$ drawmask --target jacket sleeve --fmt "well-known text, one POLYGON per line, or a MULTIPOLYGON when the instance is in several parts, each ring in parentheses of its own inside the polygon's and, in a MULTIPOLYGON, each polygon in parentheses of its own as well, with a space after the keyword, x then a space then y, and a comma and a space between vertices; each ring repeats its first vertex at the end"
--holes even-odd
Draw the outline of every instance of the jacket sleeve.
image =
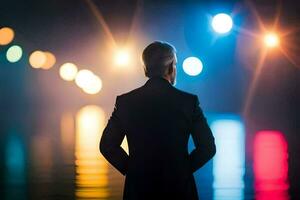
POLYGON ((129 156, 127 154, 123 149, 121 146, 124 136, 125 138, 125 133, 121 125, 120 118, 119 97, 118 98, 117 96, 115 105, 114 110, 110 118, 106 127, 103 132, 100 142, 100 151, 102 154, 108 161, 110 163, 119 171, 124 175, 126 174, 127 170, 129 156))
POLYGON ((191 132, 193 140, 195 145, 195 149, 191 152, 189 157, 190 157, 191 168, 192 172, 194 172, 205 164, 215 155, 216 151, 216 149, 214 139, 212 132, 202 111, 199 105, 199 101, 197 96, 195 96, 194 110, 192 116, 192 123, 191 132))

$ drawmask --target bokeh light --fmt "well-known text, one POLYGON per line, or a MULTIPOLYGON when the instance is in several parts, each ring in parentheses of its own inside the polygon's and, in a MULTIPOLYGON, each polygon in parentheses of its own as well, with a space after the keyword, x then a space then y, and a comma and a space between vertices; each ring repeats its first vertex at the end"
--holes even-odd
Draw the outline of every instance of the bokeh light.
POLYGON ((216 31, 218 33, 223 34, 228 32, 232 29, 233 23, 232 19, 229 15, 224 13, 220 13, 220 14, 215 15, 212 20, 212 26, 215 32, 216 31))
POLYGON ((130 54, 128 50, 124 49, 123 49, 121 50, 120 50, 116 52, 114 60, 115 60, 116 65, 120 66, 124 66, 129 64, 130 60, 130 54))
POLYGON ((90 70, 84 69, 78 72, 75 79, 75 84, 76 82, 77 86, 81 88, 85 93, 90 94, 97 94, 102 88, 102 82, 100 78, 92 72, 90 70))
POLYGON ((93 72, 90 72, 92 71, 85 69, 81 69, 83 70, 80 70, 77 74, 75 78, 75 83, 76 83, 78 87, 83 88, 85 88, 89 83, 94 76, 93 72))
POLYGON ((32 53, 31 54, 29 58, 29 61, 30 65, 34 68, 39 68, 43 67, 43 64, 44 66, 47 60, 47 57, 45 53, 41 51, 35 51, 32 53))
POLYGON ((94 75, 93 76, 93 77, 87 81, 84 87, 82 88, 85 93, 90 94, 97 94, 102 88, 102 82, 100 78, 98 76, 94 75))
POLYGON ((70 81, 74 80, 77 74, 78 70, 76 65, 72 63, 67 63, 63 64, 60 68, 59 72, 60 76, 63 80, 70 81))
POLYGON ((14 38, 14 32, 11 28, 7 27, 4 27, 0 29, 0 45, 6 45, 10 43, 14 38))
POLYGON ((13 63, 19 61, 21 59, 23 52, 21 47, 17 45, 14 45, 12 46, 7 50, 6 57, 9 62, 13 63))
POLYGON ((183 69, 185 73, 191 76, 195 76, 199 75, 202 71, 203 67, 203 65, 200 59, 199 59, 195 57, 189 57, 185 59, 183 63, 183 69))
POLYGON ((54 55, 55 54, 53 54, 50 52, 44 52, 45 56, 46 56, 46 60, 45 63, 40 67, 43 69, 49 69, 53 67, 56 61, 56 59, 54 55))
POLYGON ((280 41, 279 42, 279 38, 277 34, 273 33, 269 33, 265 35, 264 38, 264 42, 266 46, 272 48, 278 46, 280 41))

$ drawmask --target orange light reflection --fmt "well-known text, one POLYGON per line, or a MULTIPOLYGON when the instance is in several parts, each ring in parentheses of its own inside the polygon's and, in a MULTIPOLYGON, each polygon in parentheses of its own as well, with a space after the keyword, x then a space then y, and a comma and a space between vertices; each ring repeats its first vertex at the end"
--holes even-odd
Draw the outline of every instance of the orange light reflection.
POLYGON ((76 130, 75 149, 76 181, 76 190, 75 195, 77 199, 83 199, 92 198, 90 199, 108 198, 110 194, 108 188, 108 166, 105 160, 101 155, 99 151, 99 143, 101 135, 105 125, 105 114, 103 110, 99 107, 94 105, 89 105, 80 109, 76 116, 76 130))

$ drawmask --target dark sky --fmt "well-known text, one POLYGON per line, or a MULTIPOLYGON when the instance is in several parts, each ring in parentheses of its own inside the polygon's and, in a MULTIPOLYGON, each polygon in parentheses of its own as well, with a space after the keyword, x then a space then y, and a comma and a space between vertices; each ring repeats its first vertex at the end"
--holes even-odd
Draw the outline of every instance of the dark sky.
MULTIPOLYGON (((257 11, 266 25, 272 23, 276 14, 280 9, 280 26, 285 30, 293 29, 293 33, 288 39, 292 45, 291 54, 297 63, 299 48, 299 27, 300 11, 299 2, 290 0, 280 1, 263 0, 251 1, 182 1, 170 0, 166 1, 134 0, 94 0, 96 7, 102 14, 117 43, 121 44, 125 42, 128 36, 134 17, 138 15, 139 28, 145 36, 149 38, 147 42, 153 39, 161 39, 169 41, 175 44, 179 51, 178 56, 181 62, 184 57, 194 54, 202 59, 211 71, 205 72, 203 76, 186 81, 181 81, 179 87, 201 95, 203 104, 212 110, 236 111, 241 109, 247 90, 247 86, 251 73, 241 67, 241 63, 235 61, 236 43, 239 33, 234 33, 218 43, 212 49, 207 42, 211 39, 203 36, 211 34, 206 29, 197 27, 197 17, 208 12, 213 13, 220 11, 234 12, 237 17, 237 24, 242 26, 249 27, 253 30, 259 29, 251 8, 252 5, 257 11), (219 105, 219 98, 229 107, 225 108, 219 105), (225 71, 222 65, 229 66, 225 71)), ((94 59, 98 50, 96 46, 102 46, 103 39, 95 45, 95 38, 106 38, 105 33, 90 10, 85 0, 2 0, 0 10, 0 26, 10 26, 17 32, 15 41, 22 45, 27 54, 36 49, 44 49, 54 52, 57 57, 58 65, 63 62, 71 60, 81 65, 94 67, 104 80, 107 75, 102 71, 103 67, 94 59), (92 53, 85 52, 89 48, 92 53)), ((278 69, 282 69, 281 65, 288 66, 289 72, 277 72, 295 75, 287 85, 296 85, 297 74, 299 70, 287 62, 278 62, 278 69)), ((10 85, 15 89, 15 79, 5 78, 3 91, 11 91, 10 85)), ((28 72, 28 79, 33 80, 37 73, 28 72)), ((107 90, 113 91, 112 84, 106 84, 107 90)), ((178 80, 186 80, 187 76, 179 76, 178 80)), ((51 81, 58 82, 57 73, 51 81)), ((115 88, 121 83, 116 80, 114 84, 115 88)), ((288 82, 287 78, 282 77, 283 82, 288 82)), ((22 70, 18 76, 23 77, 22 70)), ((11 70, 9 65, 6 70, 11 70)))
MULTIPOLYGON (((2 0, 0 10, 0 20, 1 26, 11 26, 18 32, 22 40, 26 41, 30 44, 39 43, 46 39, 49 43, 45 45, 49 48, 52 45, 66 43, 66 44, 74 42, 72 36, 88 37, 96 31, 100 32, 99 27, 87 5, 86 0, 15 0, 2 0)), ((250 13, 249 4, 253 5, 262 16, 265 22, 273 21, 275 14, 280 6, 281 10, 281 23, 290 26, 295 26, 299 27, 299 13, 300 7, 297 1, 290 0, 280 1, 268 0, 246 1, 221 1, 169 0, 149 1, 151 0, 93 0, 99 10, 103 15, 109 27, 116 36, 119 41, 123 42, 134 16, 138 9, 142 10, 142 14, 144 18, 150 18, 153 22, 163 20, 158 13, 170 13, 174 12, 174 7, 178 8, 182 8, 182 13, 186 12, 187 9, 195 7, 202 7, 206 10, 212 10, 221 7, 229 11, 236 10, 246 15, 250 13)))

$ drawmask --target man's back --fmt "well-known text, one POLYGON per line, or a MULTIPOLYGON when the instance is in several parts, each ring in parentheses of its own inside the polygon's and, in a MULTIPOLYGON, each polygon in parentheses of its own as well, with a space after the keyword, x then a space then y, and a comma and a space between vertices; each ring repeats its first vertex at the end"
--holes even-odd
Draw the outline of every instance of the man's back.
POLYGON ((148 199, 198 199, 197 191, 192 173, 202 166, 214 155, 215 151, 214 139, 201 110, 199 105, 197 96, 183 92, 173 87, 168 81, 163 78, 150 78, 144 86, 118 97, 116 101, 116 106, 107 126, 104 131, 100 144, 100 149, 102 153, 110 163, 126 176, 123 199, 137 199, 141 200, 148 199), (196 148, 189 156, 187 145, 190 134, 192 134, 196 148), (129 157, 120 146, 125 134, 127 138, 129 149, 129 157))

